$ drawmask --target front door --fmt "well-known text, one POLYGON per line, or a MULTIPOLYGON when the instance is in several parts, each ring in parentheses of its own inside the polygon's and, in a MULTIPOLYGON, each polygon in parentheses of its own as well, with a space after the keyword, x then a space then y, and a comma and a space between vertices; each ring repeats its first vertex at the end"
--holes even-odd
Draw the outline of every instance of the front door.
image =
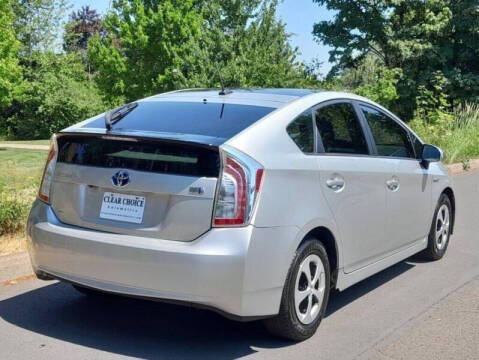
POLYGON ((377 156, 387 161, 392 170, 386 181, 387 197, 387 236, 391 238, 394 243, 396 250, 406 247, 415 241, 426 237, 430 226, 429 216, 431 212, 431 179, 426 169, 422 167, 411 141, 409 131, 397 121, 378 109, 362 104, 360 107, 374 140, 377 156))

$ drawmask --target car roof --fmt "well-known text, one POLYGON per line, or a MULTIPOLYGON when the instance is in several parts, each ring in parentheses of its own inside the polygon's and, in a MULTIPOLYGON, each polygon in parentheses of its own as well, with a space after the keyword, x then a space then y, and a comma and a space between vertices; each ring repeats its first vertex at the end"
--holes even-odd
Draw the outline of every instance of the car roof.
POLYGON ((152 96, 141 101, 201 101, 229 103, 279 108, 299 98, 319 92, 319 90, 284 88, 275 89, 271 88, 260 89, 256 88, 243 88, 239 89, 231 89, 229 93, 225 95, 220 95, 220 89, 188 89, 164 93, 152 96))

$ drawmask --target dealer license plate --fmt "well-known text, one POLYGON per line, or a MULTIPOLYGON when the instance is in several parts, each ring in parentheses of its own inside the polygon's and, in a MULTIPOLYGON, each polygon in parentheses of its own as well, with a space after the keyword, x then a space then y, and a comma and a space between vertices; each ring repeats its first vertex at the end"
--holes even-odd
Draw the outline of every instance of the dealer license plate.
POLYGON ((145 197, 108 192, 104 192, 100 213, 100 218, 106 219, 140 224, 142 223, 144 210, 146 201, 145 197))

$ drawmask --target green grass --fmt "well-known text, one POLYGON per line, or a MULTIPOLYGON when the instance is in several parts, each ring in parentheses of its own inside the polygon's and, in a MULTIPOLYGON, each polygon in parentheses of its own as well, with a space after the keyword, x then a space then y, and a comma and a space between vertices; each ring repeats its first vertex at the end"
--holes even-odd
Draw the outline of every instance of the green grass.
POLYGON ((461 162, 476 158, 479 158, 479 126, 470 126, 446 131, 439 131, 431 129, 427 130, 423 128, 415 129, 420 137, 427 143, 440 147, 444 153, 444 163, 448 164, 461 162))
POLYGON ((8 149, 0 149, 0 191, 4 192, 15 193, 16 195, 20 195, 30 191, 33 188, 37 188, 40 180, 46 158, 48 152, 43 150, 31 150, 7 148, 8 149))
POLYGON ((455 112, 446 117, 439 123, 434 125, 426 124, 422 121, 418 119, 414 119, 410 124, 424 142, 439 146, 444 152, 444 163, 451 163, 466 162, 471 159, 479 158, 479 104, 466 104, 457 108, 455 112))
POLYGON ((445 163, 456 163, 465 161, 479 157, 479 127, 468 129, 460 129, 456 130, 449 136, 442 138, 438 145, 445 152, 445 163))
POLYGON ((18 251, 25 250, 25 240, 23 234, 26 219, 31 205, 37 194, 39 184, 48 151, 36 150, 12 149, 13 148, 4 149, 0 148, 0 254, 18 251))
POLYGON ((16 144, 35 145, 48 145, 50 144, 50 140, 38 140, 20 141, 4 141, 0 139, 0 144, 4 143, 5 144, 16 144))

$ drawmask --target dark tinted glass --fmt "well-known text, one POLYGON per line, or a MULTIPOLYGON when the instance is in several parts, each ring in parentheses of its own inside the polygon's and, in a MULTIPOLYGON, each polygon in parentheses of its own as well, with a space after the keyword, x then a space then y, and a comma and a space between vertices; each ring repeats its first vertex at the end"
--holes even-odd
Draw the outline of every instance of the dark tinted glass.
POLYGON ((419 139, 415 136, 412 134, 410 134, 411 139, 413 144, 413 148, 414 148, 416 158, 418 159, 422 158, 423 146, 423 145, 419 139))
MULTIPOLYGON (((113 126, 114 130, 130 130, 163 132, 181 134, 194 134, 228 139, 235 135, 258 120, 274 110, 275 108, 246 105, 211 103, 187 102, 144 101, 140 103, 135 109, 113 126)), ((103 117, 83 126, 85 127, 104 128, 105 125, 103 117)))
POLYGON ((408 136, 408 132, 400 125, 395 121, 383 113, 375 109, 364 106, 360 106, 365 116, 372 133, 377 149, 378 155, 383 156, 414 158, 415 154, 408 136))
POLYGON ((322 141, 326 153, 368 154, 369 153, 366 141, 362 130, 352 105, 345 103, 339 103, 319 108, 316 112, 316 122, 322 141))
POLYGON ((113 168, 119 168, 150 172, 195 176, 218 177, 220 162, 218 151, 213 149, 184 144, 141 140, 137 142, 133 141, 112 140, 95 137, 77 136, 59 136, 57 140, 59 149, 58 162, 79 165, 113 168))
POLYGON ((287 130, 288 133, 293 140, 302 151, 308 153, 312 153, 314 150, 314 141, 313 126, 312 111, 308 110, 295 119, 295 120, 288 125, 287 130))

